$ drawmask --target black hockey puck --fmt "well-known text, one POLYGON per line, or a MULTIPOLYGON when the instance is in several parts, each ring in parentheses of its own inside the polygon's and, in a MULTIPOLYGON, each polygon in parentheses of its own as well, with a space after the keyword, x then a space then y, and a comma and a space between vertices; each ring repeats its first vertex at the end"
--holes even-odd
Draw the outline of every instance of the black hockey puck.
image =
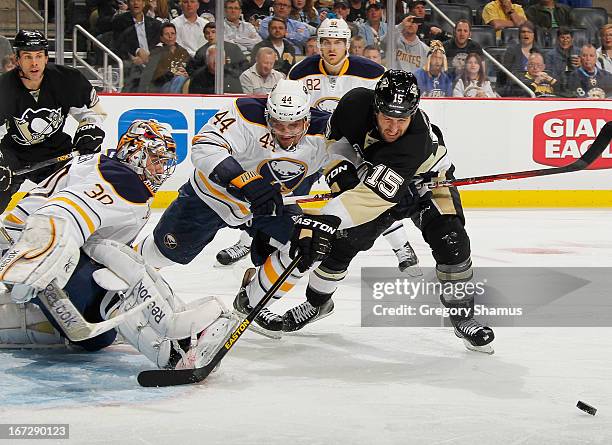
POLYGON ((577 405, 577 408, 593 416, 595 416, 597 409, 594 407, 581 401, 578 401, 576 407, 577 405))

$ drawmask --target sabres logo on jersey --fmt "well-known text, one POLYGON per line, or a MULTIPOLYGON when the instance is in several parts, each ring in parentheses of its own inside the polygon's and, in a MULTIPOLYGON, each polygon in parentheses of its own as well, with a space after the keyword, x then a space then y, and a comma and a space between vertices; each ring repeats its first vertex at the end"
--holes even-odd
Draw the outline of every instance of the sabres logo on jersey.
POLYGON ((278 158, 280 159, 266 160, 258 167, 259 174, 265 179, 268 180, 273 184, 279 184, 281 188, 281 193, 285 194, 290 192, 296 188, 302 181, 305 177, 308 170, 306 163, 294 159, 286 158, 278 158))
POLYGON ((313 107, 319 110, 331 113, 335 110, 338 104, 340 97, 331 97, 323 97, 319 99, 314 103, 313 107))
POLYGON ((61 112, 61 108, 55 109, 42 108, 37 110, 33 110, 29 107, 20 118, 14 118, 18 134, 13 135, 14 140, 21 145, 34 145, 41 142, 63 127, 63 117, 61 112))

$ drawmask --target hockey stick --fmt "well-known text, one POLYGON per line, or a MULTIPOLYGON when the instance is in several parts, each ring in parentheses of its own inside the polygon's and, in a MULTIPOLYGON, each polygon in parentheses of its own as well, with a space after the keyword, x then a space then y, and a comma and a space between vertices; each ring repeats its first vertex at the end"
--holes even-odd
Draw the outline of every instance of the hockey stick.
POLYGON ((139 384, 144 387, 162 387, 196 383, 203 381, 210 374, 246 331, 258 314, 273 297, 277 291, 297 266, 301 259, 301 255, 297 255, 290 263, 263 297, 260 302, 256 305, 242 322, 238 325, 236 329, 225 338, 222 346, 207 365, 199 368, 174 370, 168 369, 146 370, 139 373, 138 378, 139 384))
POLYGON ((12 176, 17 176, 29 173, 54 164, 70 160, 80 155, 78 151, 73 151, 73 152, 43 161, 21 169, 17 170, 12 173, 12 176))
MULTIPOLYGON (((512 180, 530 178, 577 171, 583 170, 595 161, 603 152, 608 146, 612 138, 612 121, 608 121, 603 127, 591 146, 583 153, 581 157, 570 164, 566 166, 524 171, 472 177, 428 182, 418 185, 432 189, 441 187, 470 185, 497 181, 502 180, 512 180)), ((333 199, 332 194, 318 194, 316 195, 292 196, 282 198, 284 205, 323 201, 333 199)))
POLYGON ((123 323, 128 316, 132 315, 134 311, 142 309, 152 303, 149 301, 144 301, 125 312, 110 319, 96 323, 91 323, 85 320, 80 311, 75 307, 66 293, 62 289, 58 287, 54 279, 46 288, 38 292, 37 296, 66 335, 70 341, 77 342, 87 340, 117 327, 119 324, 123 323))

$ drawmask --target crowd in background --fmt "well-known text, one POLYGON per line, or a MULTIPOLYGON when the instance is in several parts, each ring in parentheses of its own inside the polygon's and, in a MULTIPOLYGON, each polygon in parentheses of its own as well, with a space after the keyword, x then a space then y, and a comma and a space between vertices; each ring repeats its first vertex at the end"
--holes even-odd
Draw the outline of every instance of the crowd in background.
MULTIPOLYGON (((458 18, 453 30, 435 14, 429 14, 428 5, 422 0, 396 1, 395 26, 388 27, 384 2, 374 0, 224 0, 224 93, 265 94, 303 58, 319 52, 316 36, 317 27, 327 18, 343 18, 349 25, 352 33, 350 54, 371 59, 388 67, 393 63, 398 67, 414 73, 425 96, 448 97, 508 97, 529 95, 516 79, 539 96, 612 98, 612 24, 589 28, 572 22, 572 7, 591 7, 590 0, 504 0, 482 1, 474 17, 458 18), (485 57, 483 47, 494 54, 511 73, 510 77, 485 57), (477 24, 479 37, 488 26, 494 41, 482 46, 472 28, 477 24), (395 54, 385 54, 384 49, 388 38, 395 39, 395 54)), ((125 79, 124 92, 162 93, 214 93, 217 44, 215 10, 215 0, 88 0, 88 29, 124 60, 125 79)), ((0 57, 3 72, 12 69, 16 64, 8 40, 0 37, 0 57)), ((91 52, 90 61, 95 65, 101 63, 101 55, 91 52)))

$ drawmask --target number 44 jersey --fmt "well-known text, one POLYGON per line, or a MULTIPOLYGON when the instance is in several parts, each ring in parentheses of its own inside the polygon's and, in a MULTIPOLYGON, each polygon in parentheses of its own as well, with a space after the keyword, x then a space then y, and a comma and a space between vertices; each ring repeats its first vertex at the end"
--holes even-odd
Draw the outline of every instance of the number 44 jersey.
POLYGON ((199 197, 221 217, 229 226, 239 226, 252 218, 248 203, 232 193, 215 178, 215 169, 230 156, 246 171, 256 171, 269 182, 280 186, 281 193, 285 195, 291 193, 310 176, 316 174, 333 159, 327 151, 324 133, 330 114, 311 108, 311 120, 306 134, 295 147, 288 149, 281 148, 268 129, 265 117, 266 99, 238 98, 231 106, 222 109, 208 121, 194 138, 191 157, 195 168, 190 179, 191 184, 199 197))

